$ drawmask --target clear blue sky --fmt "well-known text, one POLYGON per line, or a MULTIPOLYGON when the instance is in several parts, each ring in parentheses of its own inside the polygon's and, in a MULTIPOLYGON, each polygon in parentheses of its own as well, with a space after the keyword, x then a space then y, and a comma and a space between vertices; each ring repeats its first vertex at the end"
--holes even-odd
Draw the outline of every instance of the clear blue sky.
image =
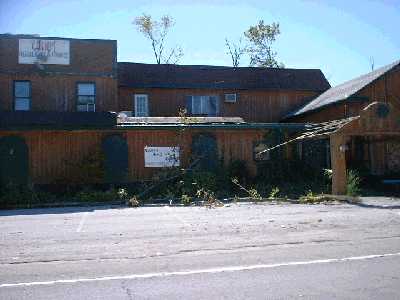
MULTIPOLYGON (((70 0, 0 0, 0 33, 35 33, 45 36, 56 36, 78 38, 118 39, 118 60, 150 63, 154 62, 149 43, 132 25, 132 20, 143 13, 148 13, 157 18, 165 14, 171 15, 177 21, 168 41, 171 46, 178 44, 182 46, 185 54, 180 64, 193 64, 231 65, 230 57, 226 54, 224 38, 238 39, 247 28, 261 19, 268 23, 275 21, 281 24, 281 34, 275 45, 279 58, 287 67, 300 68, 321 68, 329 81, 334 85, 370 71, 370 57, 374 57, 376 68, 400 59, 400 0, 382 0, 378 1, 358 0, 317 0, 313 1, 289 0, 232 1, 224 0, 183 1, 161 0, 148 1, 136 0, 70 0)), ((248 60, 244 59, 241 65, 248 66, 248 60)))

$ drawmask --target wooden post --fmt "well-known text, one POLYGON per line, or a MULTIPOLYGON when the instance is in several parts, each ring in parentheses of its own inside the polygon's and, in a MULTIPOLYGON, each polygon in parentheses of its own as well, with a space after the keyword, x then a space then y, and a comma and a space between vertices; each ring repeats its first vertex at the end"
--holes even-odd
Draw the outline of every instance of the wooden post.
POLYGON ((346 163, 346 152, 345 154, 347 138, 344 135, 334 134, 330 136, 331 152, 332 172, 333 170, 332 179, 332 194, 341 195, 346 194, 347 176, 346 163))

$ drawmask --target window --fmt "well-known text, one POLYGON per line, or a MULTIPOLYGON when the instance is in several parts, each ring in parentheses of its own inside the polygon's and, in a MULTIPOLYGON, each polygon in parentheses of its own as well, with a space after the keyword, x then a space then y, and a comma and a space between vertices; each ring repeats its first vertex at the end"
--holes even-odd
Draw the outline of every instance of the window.
POLYGON ((233 94, 225 94, 225 102, 231 103, 235 103, 237 99, 237 97, 236 93, 231 93, 233 94))
POLYGON ((77 111, 82 112, 94 112, 95 110, 95 99, 96 97, 95 92, 96 88, 95 83, 78 83, 77 86, 77 111))
POLYGON ((31 107, 31 82, 29 81, 14 81, 14 110, 17 111, 29 111, 31 107))
POLYGON ((219 104, 218 97, 216 96, 188 96, 187 101, 187 110, 190 114, 195 115, 216 116, 218 115, 218 108, 219 104))
POLYGON ((134 106, 135 113, 135 117, 147 117, 149 116, 148 101, 148 95, 144 94, 135 94, 134 98, 135 100, 135 108, 134 106))

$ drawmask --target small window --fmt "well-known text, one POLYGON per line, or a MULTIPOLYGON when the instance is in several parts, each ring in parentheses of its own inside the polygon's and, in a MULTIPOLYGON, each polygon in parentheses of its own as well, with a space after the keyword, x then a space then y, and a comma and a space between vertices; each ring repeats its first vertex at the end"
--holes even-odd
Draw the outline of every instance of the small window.
POLYGON ((96 88, 95 83, 78 83, 77 86, 77 111, 82 112, 93 112, 95 111, 96 93, 96 88))
POLYGON ((254 160, 257 161, 266 161, 270 160, 270 151, 264 151, 269 149, 269 147, 266 143, 260 142, 254 144, 253 151, 254 160))
POLYGON ((218 107, 219 105, 217 96, 188 96, 187 110, 193 115, 213 116, 217 116, 218 114, 218 107))
POLYGON ((237 94, 235 93, 231 93, 233 94, 225 94, 225 102, 231 103, 235 103, 237 100, 237 94))
POLYGON ((135 113, 135 117, 147 117, 149 116, 148 99, 148 95, 144 94, 135 94, 134 98, 135 100, 135 105, 134 109, 135 113))
POLYGON ((31 82, 29 81, 14 81, 14 110, 17 111, 29 111, 31 108, 31 82))

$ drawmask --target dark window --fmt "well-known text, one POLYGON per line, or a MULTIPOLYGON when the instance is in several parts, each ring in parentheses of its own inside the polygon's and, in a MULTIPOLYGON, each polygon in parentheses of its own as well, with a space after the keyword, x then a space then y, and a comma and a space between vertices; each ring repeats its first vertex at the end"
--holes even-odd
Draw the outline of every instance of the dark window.
POLYGON ((212 116, 216 116, 218 115, 219 105, 219 101, 217 96, 188 96, 187 111, 191 113, 189 114, 196 115, 212 116))
POLYGON ((95 83, 78 83, 77 86, 77 111, 82 112, 93 112, 95 111, 96 89, 95 83))
POLYGON ((14 110, 17 111, 29 111, 31 107, 31 82, 29 81, 14 81, 14 110))

